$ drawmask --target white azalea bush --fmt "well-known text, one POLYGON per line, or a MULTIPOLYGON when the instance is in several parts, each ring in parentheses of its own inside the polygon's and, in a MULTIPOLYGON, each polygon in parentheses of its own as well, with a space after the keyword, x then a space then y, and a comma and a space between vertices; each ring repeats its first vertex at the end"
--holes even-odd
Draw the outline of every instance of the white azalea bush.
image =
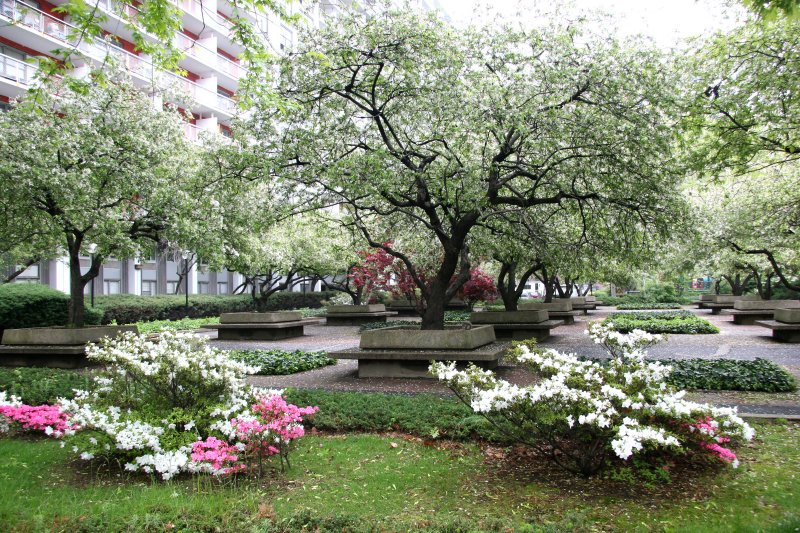
POLYGON ((96 378, 96 388, 91 392, 79 391, 73 400, 59 400, 60 409, 67 415, 72 428, 66 431, 65 443, 86 460, 101 458, 117 462, 127 470, 157 474, 166 480, 182 472, 206 472, 218 475, 248 469, 247 461, 257 455, 260 467, 265 456, 281 452, 281 467, 289 448, 289 441, 303 435, 301 416, 313 413, 317 408, 298 408, 286 404, 279 392, 253 388, 245 383, 244 377, 259 370, 232 359, 224 352, 208 346, 203 338, 188 333, 164 332, 157 343, 131 333, 88 347, 87 358, 105 365, 105 371, 96 378), (243 421, 259 423, 260 434, 244 429, 243 421), (265 403, 275 407, 270 412, 261 408, 265 403))
POLYGON ((536 448, 550 457, 561 467, 588 477, 615 460, 627 461, 633 457, 688 453, 723 460, 738 466, 738 461, 729 446, 753 439, 754 431, 737 414, 735 408, 720 408, 684 400, 685 391, 677 391, 664 381, 671 371, 669 366, 646 360, 646 349, 663 338, 637 329, 624 335, 603 324, 590 324, 588 333, 595 342, 604 346, 610 355, 610 361, 582 360, 575 354, 563 354, 555 350, 531 348, 532 343, 518 343, 508 356, 526 366, 542 377, 536 385, 521 387, 497 378, 494 373, 471 365, 465 370, 458 370, 455 363, 433 363, 430 371, 447 384, 467 404, 512 439, 536 448))

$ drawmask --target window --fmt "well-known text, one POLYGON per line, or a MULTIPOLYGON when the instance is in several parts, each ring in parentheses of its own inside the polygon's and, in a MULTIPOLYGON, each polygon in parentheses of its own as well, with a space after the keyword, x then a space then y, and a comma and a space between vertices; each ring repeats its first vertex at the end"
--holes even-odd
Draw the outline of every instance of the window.
POLYGON ((104 294, 120 294, 120 280, 104 280, 104 294))
POLYGON ((209 282, 198 281, 198 293, 201 294, 208 294, 209 292, 209 282))
POLYGON ((178 282, 174 281, 168 281, 166 284, 166 290, 167 294, 175 294, 177 290, 178 284, 178 282))
POLYGON ((146 296, 151 296, 157 294, 157 287, 155 281, 147 281, 143 280, 141 283, 141 295, 146 296))
POLYGON ((217 285, 217 293, 220 294, 228 294, 228 283, 226 282, 218 282, 217 285))

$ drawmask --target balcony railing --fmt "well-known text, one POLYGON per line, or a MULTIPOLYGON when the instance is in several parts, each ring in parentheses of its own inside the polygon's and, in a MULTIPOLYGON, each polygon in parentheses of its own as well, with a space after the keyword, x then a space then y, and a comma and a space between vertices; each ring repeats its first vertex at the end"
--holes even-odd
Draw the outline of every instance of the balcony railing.
POLYGON ((0 76, 24 85, 31 85, 35 77, 38 70, 35 66, 8 56, 0 54, 0 76))
MULTIPOLYGON (((11 0, 0 0, 0 14, 42 33, 55 38, 97 60, 104 61, 110 57, 114 58, 131 73, 150 81, 160 80, 179 84, 196 102, 232 114, 235 110, 235 102, 231 99, 217 94, 216 91, 199 85, 176 74, 158 69, 144 57, 133 54, 103 39, 96 39, 91 43, 82 40, 77 46, 70 42, 71 33, 77 33, 75 27, 27 5, 11 0)), ((8 58, 30 68, 36 69, 23 62, 8 58)), ((10 66, 11 72, 17 73, 16 66, 10 66)))

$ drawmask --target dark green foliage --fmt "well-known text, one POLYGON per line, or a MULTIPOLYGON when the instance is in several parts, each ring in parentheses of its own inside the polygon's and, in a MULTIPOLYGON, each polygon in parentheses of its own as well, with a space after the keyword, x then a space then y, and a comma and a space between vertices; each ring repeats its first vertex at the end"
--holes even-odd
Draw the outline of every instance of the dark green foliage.
POLYGON ((440 438, 464 440, 476 437, 496 441, 504 441, 503 437, 481 416, 477 415, 468 407, 455 398, 430 395, 417 395, 411 396, 376 393, 336 392, 288 389, 285 395, 288 401, 296 405, 316 405, 320 409, 309 423, 318 429, 333 431, 398 431, 410 433, 423 438, 440 438))
POLYGON ((420 328, 421 323, 420 321, 398 320, 394 321, 378 322, 372 322, 366 323, 361 325, 359 331, 361 332, 399 326, 420 328))
MULTIPOLYGON (((119 324, 128 324, 142 321, 163 320, 173 320, 187 317, 184 295, 143 296, 125 295, 114 295, 97 297, 97 305, 104 310, 103 323, 110 323, 114 321, 119 324)), ((188 314, 189 318, 198 318, 218 316, 222 313, 231 312, 255 311, 255 304, 250 295, 190 295, 188 314)), ((323 306, 323 302, 333 295, 329 292, 300 293, 290 292, 280 292, 271 296, 262 307, 262 311, 275 311, 302 308, 318 308, 323 306)))
POLYGON ((650 303, 642 302, 640 303, 624 303, 617 305, 617 309, 622 310, 647 310, 670 309, 681 309, 681 304, 677 303, 650 303))
POLYGON ((680 389, 733 390, 767 392, 790 392, 796 390, 797 386, 795 378, 779 365, 765 359, 758 358, 750 361, 723 359, 716 359, 712 360, 700 359, 674 360, 665 362, 673 367, 673 371, 667 381, 680 389))
POLYGON ((335 360, 327 356, 327 352, 286 351, 278 349, 274 350, 233 350, 229 352, 230 356, 249 365, 261 367, 257 375, 283 375, 292 374, 335 364, 335 360))
POLYGON ((451 311, 445 311, 444 316, 445 322, 468 322, 470 318, 471 312, 469 311, 449 310, 451 311))
POLYGON ((0 389, 18 397, 26 404, 30 405, 53 404, 60 397, 71 399, 74 397, 74 389, 91 390, 94 385, 91 375, 80 371, 49 368, 0 368, 0 389))
POLYGON ((685 310, 677 311, 649 312, 615 313, 608 316, 603 323, 612 323, 617 330, 623 333, 627 333, 635 329, 640 329, 652 333, 699 334, 719 333, 719 329, 707 321, 685 310))
MULTIPOLYGON (((39 284, 12 283, 0 285, 0 332, 4 329, 37 327, 64 326, 68 324, 68 314, 69 296, 55 289, 39 284)), ((85 325, 99 325, 102 315, 102 310, 87 307, 85 314, 85 325)))

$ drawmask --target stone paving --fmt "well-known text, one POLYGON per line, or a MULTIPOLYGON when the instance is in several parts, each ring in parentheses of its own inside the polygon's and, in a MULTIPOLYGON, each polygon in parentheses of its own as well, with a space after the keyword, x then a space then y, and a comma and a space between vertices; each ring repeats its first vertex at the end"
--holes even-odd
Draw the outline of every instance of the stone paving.
MULTIPOLYGON (((784 366, 800 379, 800 344, 785 344, 772 340, 770 330, 759 326, 739 326, 732 323, 731 317, 711 314, 706 310, 691 310, 720 328, 720 334, 698 335, 669 335, 667 341, 650 348, 650 355, 660 359, 707 358, 754 359, 758 357, 768 359, 784 366)), ((336 365, 288 376, 253 376, 250 381, 260 386, 278 388, 291 387, 336 390, 353 390, 375 392, 448 394, 449 390, 434 380, 357 378, 357 361, 340 360, 336 365)), ((318 350, 333 351, 356 347, 359 340, 357 327, 319 325, 306 327, 306 336, 278 341, 212 341, 213 345, 223 349, 279 349, 314 351, 318 350)), ((800 416, 800 394, 703 393, 694 395, 698 400, 727 405, 738 404, 743 412, 800 416)), ((540 345, 582 355, 600 357, 606 353, 584 334, 588 321, 601 320, 615 309, 605 307, 580 317, 575 324, 554 329, 552 336, 540 345)), ((502 365, 497 371, 500 377, 521 385, 532 382, 532 378, 525 370, 502 365)), ((205 333, 214 340, 216 333, 205 333)))

